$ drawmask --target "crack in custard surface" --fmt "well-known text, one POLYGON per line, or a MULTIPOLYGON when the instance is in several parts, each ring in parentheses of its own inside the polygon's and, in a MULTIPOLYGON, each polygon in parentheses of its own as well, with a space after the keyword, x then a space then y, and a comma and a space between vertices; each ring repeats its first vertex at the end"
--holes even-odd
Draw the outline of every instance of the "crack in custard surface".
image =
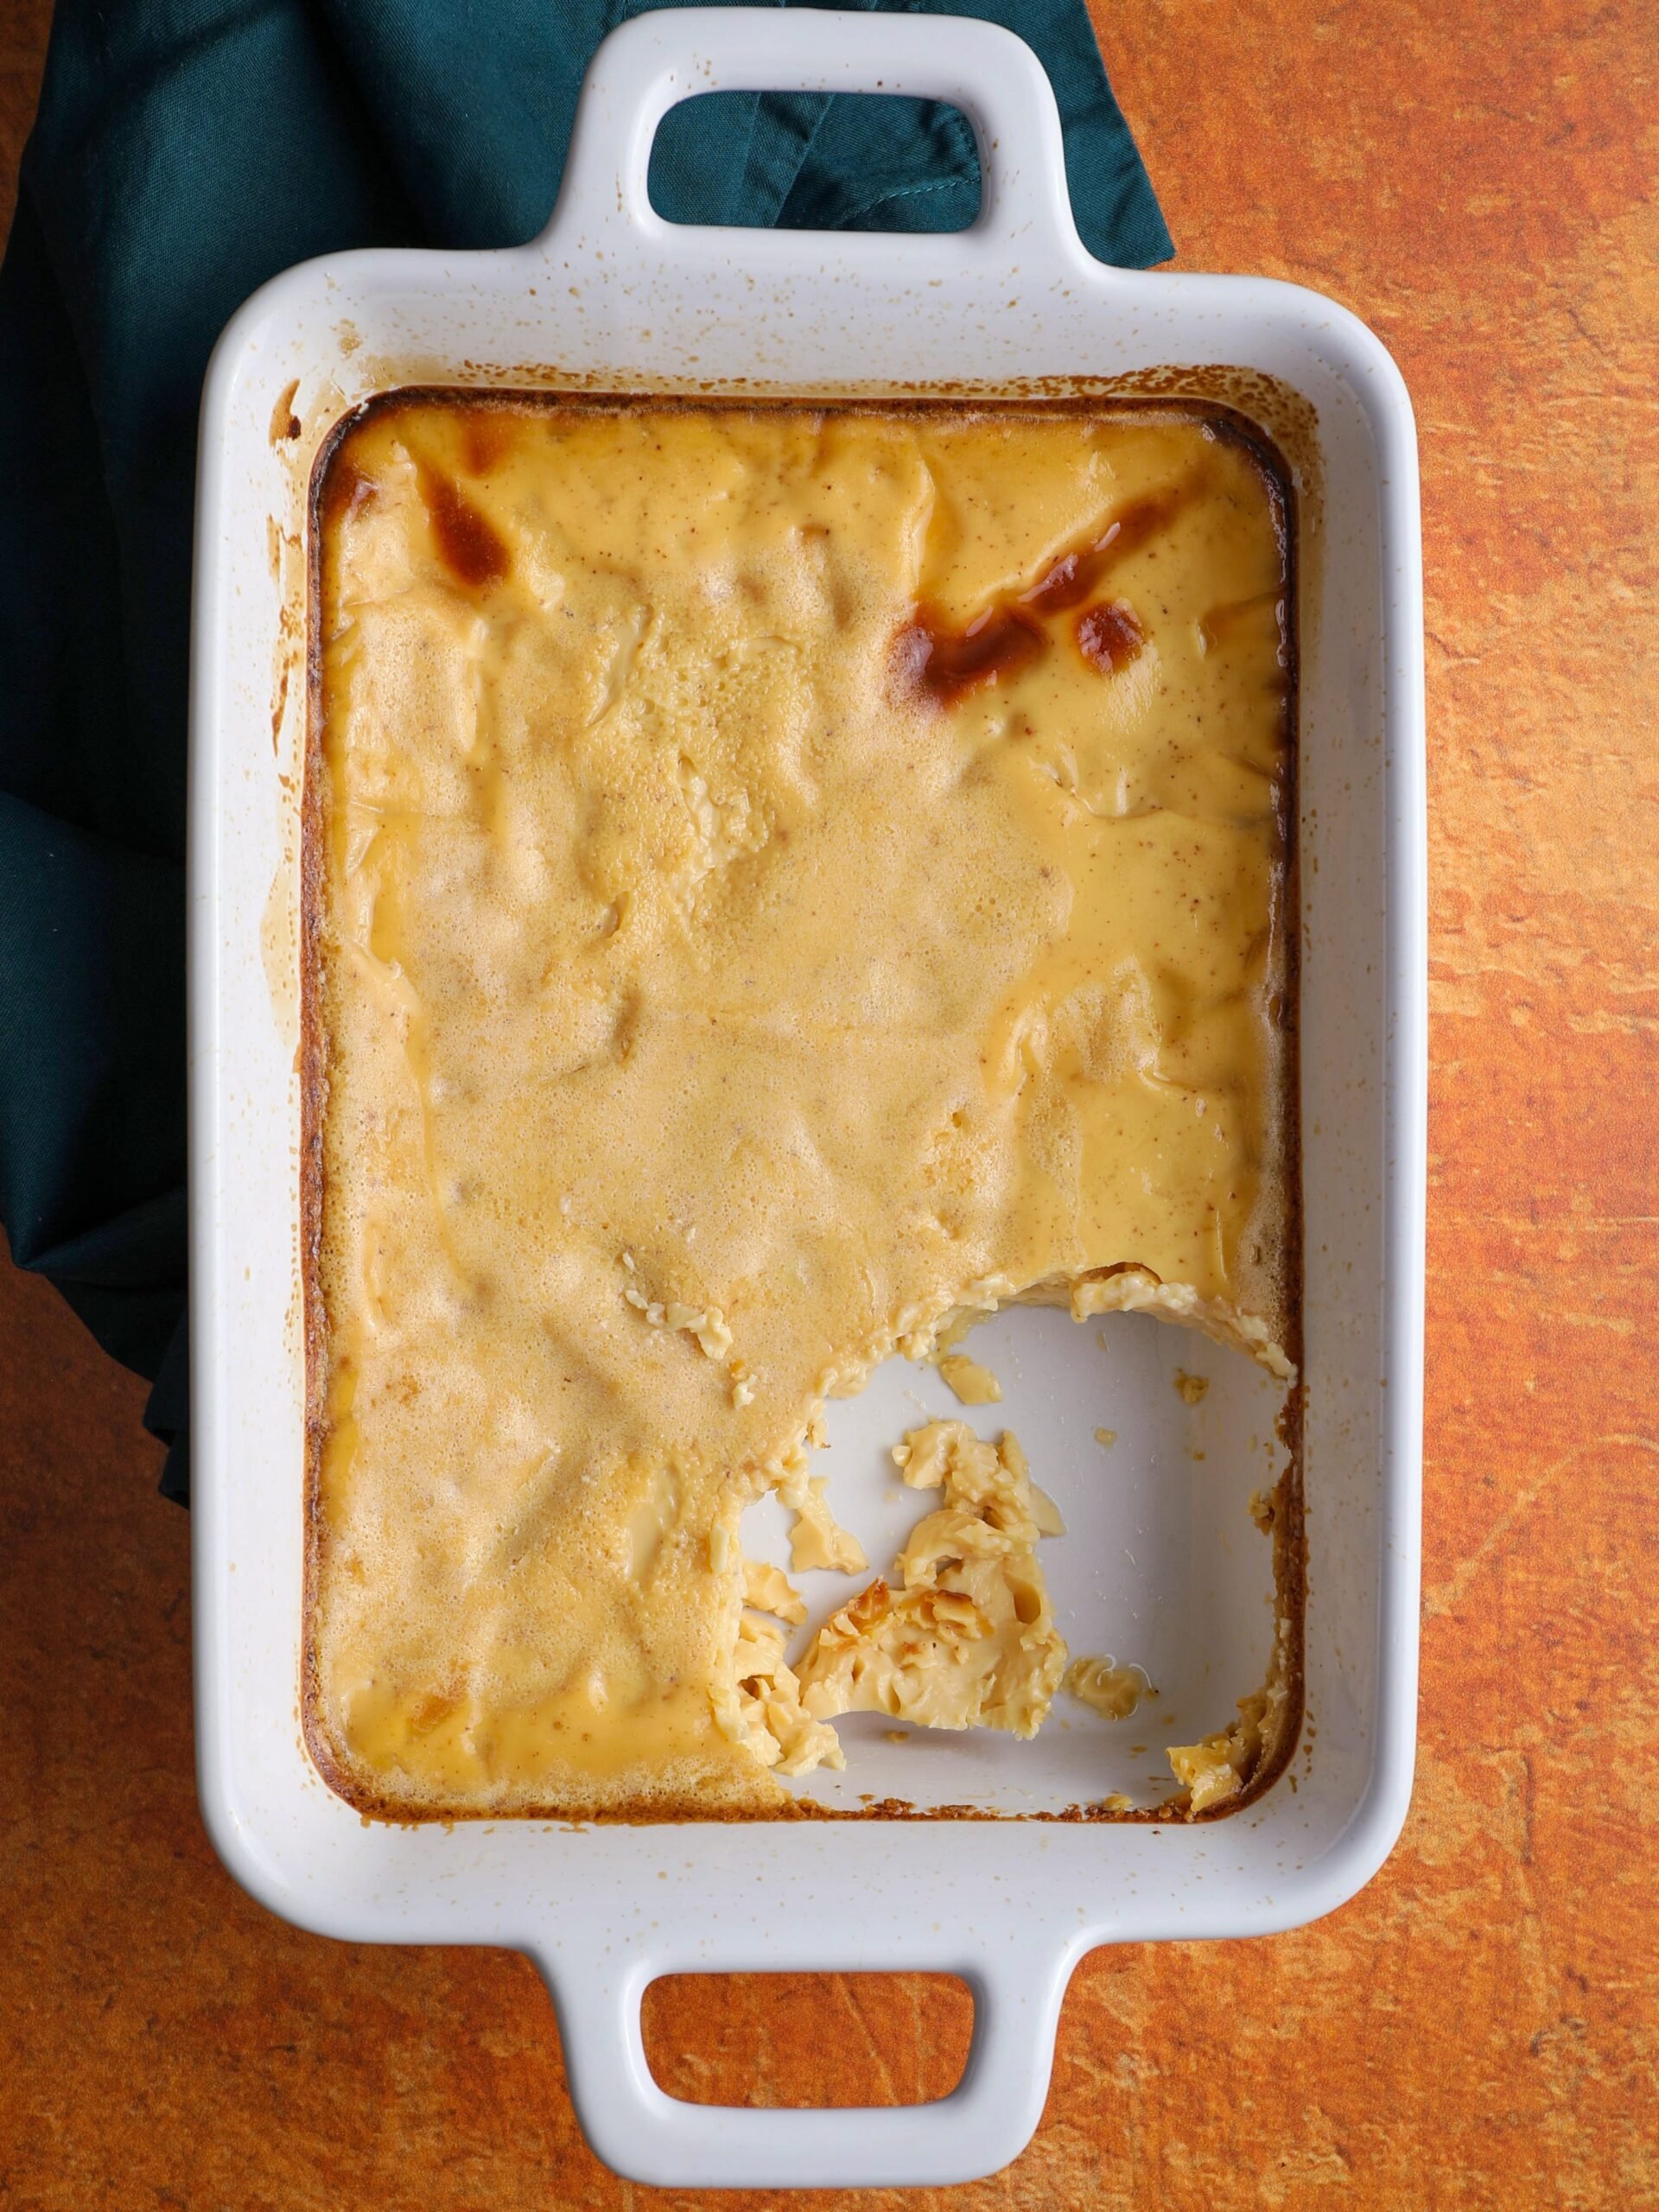
POLYGON ((769 1488, 798 1504, 798 1541, 858 1557, 808 1472, 825 1397, 852 1393, 895 1349, 924 1357, 954 1319, 1014 1299, 1166 1312, 1291 1371, 1294 1157, 1287 1133, 1290 700, 1286 504, 1260 454, 1200 412, 492 404, 409 394, 350 424, 319 481, 318 719, 308 879, 317 1070, 307 1105, 317 1150, 311 1263, 313 1546, 305 1719, 324 1772, 356 1802, 398 1814, 766 1809, 785 1796, 736 1695, 745 1585, 737 1520, 769 1488))

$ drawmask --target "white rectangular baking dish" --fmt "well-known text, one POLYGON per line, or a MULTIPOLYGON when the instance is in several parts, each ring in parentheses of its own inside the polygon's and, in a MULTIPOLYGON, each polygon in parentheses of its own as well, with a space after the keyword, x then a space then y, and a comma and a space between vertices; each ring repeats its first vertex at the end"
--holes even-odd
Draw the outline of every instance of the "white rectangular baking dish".
MULTIPOLYGON (((609 38, 589 72, 558 208, 539 240, 504 253, 362 251, 308 264, 267 284, 230 323, 212 360, 202 411, 194 661, 189 867, 196 1682, 200 1800, 225 1864, 276 1913, 343 1939, 512 1944, 534 1955, 556 1997, 576 2108, 599 2155, 637 2180, 683 2185, 877 2185, 973 2178, 1014 2157, 1042 2112, 1062 1992, 1082 1952, 1109 1941, 1267 1934, 1326 1912, 1369 1879, 1397 1836, 1409 1793, 1415 1714, 1425 1120, 1425 857, 1420 542, 1414 428, 1401 377, 1375 336, 1326 299, 1265 280, 1116 271, 1088 257, 1071 222, 1053 96, 1031 51, 983 22, 799 10, 692 10, 639 17, 609 38), (1307 1734, 1287 1780, 1232 1817, 1187 1826, 982 1820, 561 1827, 539 1823, 370 1826, 323 1783, 303 1749, 297 1713, 303 1573, 298 879, 306 712, 306 493, 315 454, 341 412, 376 391, 408 382, 653 391, 1006 394, 1147 388, 1214 396, 1219 364, 1229 397, 1286 442, 1300 473, 1300 818, 1306 1331, 1307 1734), (900 91, 954 101, 975 124, 985 179, 980 218, 959 236, 819 235, 669 226, 648 207, 645 162, 658 120, 677 99, 713 88, 900 91), (976 2038, 961 2088, 938 2105, 849 2113, 693 2107, 656 2088, 640 2044, 640 1992, 664 1971, 904 1967, 960 1972, 976 1994, 976 2038)), ((1045 1554, 1073 1645, 1147 1660, 1191 1738, 1222 1725, 1266 1659, 1266 1551, 1242 1514, 1273 1407, 1262 1384, 1226 1365, 1196 1415, 1167 1385, 1202 1341, 1131 1316, 1097 1330, 1027 1312, 990 1324, 1013 1424, 1072 1526, 1045 1554), (1122 1432, 1110 1459, 1078 1442, 1098 1421, 1122 1432)), ((1041 1812, 1149 1774, 1105 1726, 1051 1725, 1036 1744, 946 1738, 901 1751, 864 1730, 841 1791, 1041 1812)), ((838 1410, 836 1497, 878 1561, 915 1501, 883 1526, 872 1469, 937 1383, 909 1371, 838 1410)))

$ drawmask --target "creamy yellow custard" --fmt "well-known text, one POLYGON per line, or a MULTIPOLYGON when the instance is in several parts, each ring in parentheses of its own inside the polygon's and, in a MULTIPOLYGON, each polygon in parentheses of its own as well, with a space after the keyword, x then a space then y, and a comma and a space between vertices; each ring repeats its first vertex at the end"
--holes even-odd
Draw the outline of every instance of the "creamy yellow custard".
POLYGON ((1295 1352, 1288 797, 1292 763, 1286 498, 1270 462, 1220 418, 1186 410, 794 408, 477 401, 409 394, 353 422, 320 474, 317 709, 308 825, 309 1270, 314 1521, 305 1719, 319 1764, 354 1802, 401 1814, 766 1809, 793 1758, 736 1670, 781 1637, 746 1618, 738 1516, 769 1487, 798 1509, 795 1564, 862 1565, 810 1463, 823 1405, 897 1351, 924 1357, 965 1313, 1033 1297, 1088 1313, 1147 1306, 1242 1344, 1283 1376, 1295 1352))

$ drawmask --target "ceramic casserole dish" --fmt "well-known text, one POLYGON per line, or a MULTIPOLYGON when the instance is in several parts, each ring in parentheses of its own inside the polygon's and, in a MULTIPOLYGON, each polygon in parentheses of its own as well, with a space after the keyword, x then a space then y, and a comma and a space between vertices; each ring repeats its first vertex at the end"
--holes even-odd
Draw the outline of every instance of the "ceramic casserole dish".
MULTIPOLYGON (((596 2152, 625 2176, 682 2187, 943 2183, 986 2174, 1017 2154, 1041 2115, 1065 1981, 1087 1948, 1115 1941, 1265 1935, 1331 1910, 1370 1878, 1397 1836, 1410 1791, 1416 1691, 1425 1117, 1425 864, 1421 573, 1415 433, 1401 375, 1375 336, 1327 299, 1262 279, 1117 271, 1086 254, 1071 220, 1053 94, 1030 49, 994 25, 933 17, 709 9, 644 16, 612 35, 589 71, 557 209, 535 243, 498 253, 368 251, 308 264, 268 283, 230 323, 211 361, 201 422, 193 682, 189 906, 196 1688, 200 1799, 215 1846, 235 1878, 276 1912, 314 1931, 358 1941, 515 1945, 535 1958, 556 1999, 575 2104, 596 2152), (1060 1818, 1088 1789, 1123 1786, 1122 1737, 1052 1726, 1033 1744, 957 1738, 910 1762, 872 1729, 817 1793, 835 1810, 899 1796, 983 1817, 591 1824, 368 1822, 327 1786, 305 1751, 298 1707, 304 1622, 305 1350, 301 1241, 300 913, 312 467, 340 416, 377 392, 406 385, 632 393, 1027 399, 1077 393, 1223 399, 1278 441, 1297 479, 1305 1354, 1306 1726, 1290 1772, 1224 1819, 1060 1818), (671 226, 649 207, 645 168, 657 124, 675 101, 712 89, 898 92, 954 102, 974 124, 984 179, 978 220, 956 236, 831 235, 671 226), (655 2086, 641 2045, 641 1991, 663 1973, 823 1969, 955 1972, 974 1993, 975 2037, 962 2086, 936 2105, 857 2112, 730 2110, 679 2103, 655 2086)), ((1095 1649, 1137 1645, 1197 1734, 1261 1680, 1271 1588, 1243 1508, 1273 1415, 1268 1382, 1236 1358, 1197 1409, 1167 1386, 1186 1332, 1134 1315, 1100 1331, 1032 1310, 997 1318, 1009 1417, 1071 1524, 1055 1605, 1095 1649), (1108 1478, 1076 1446, 1105 1373, 1123 1434, 1108 1478)), ((918 1381, 882 1370, 862 1397, 835 1408, 837 1483, 899 1434, 918 1381)), ((864 1522, 855 1492, 835 1494, 877 1555, 890 1538, 873 1480, 864 1522)))

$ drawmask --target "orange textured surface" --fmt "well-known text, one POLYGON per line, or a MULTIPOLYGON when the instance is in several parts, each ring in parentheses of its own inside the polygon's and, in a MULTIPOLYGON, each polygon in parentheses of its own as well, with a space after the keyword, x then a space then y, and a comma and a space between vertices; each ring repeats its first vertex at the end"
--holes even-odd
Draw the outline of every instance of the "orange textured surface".
MULTIPOLYGON (((1044 2127, 1014 2167, 949 2199, 953 2207, 1623 2207, 1659 2203, 1659 1867, 1653 1785, 1659 1306, 1659 782, 1656 518, 1659 513, 1659 22, 1648 0, 1510 8, 1489 0, 1259 0, 1245 37, 1213 0, 1143 0, 1098 14, 1112 78, 1146 151, 1186 266, 1265 270, 1334 292, 1382 332, 1414 390, 1423 437, 1430 651, 1433 1041, 1424 1700, 1417 1802, 1400 1849, 1371 1888, 1325 1923, 1255 1945, 1118 1949, 1088 1960, 1068 1996, 1044 2127)), ((0 1873, 0 2203, 45 2208, 626 2207, 644 2199, 590 2157, 570 2113, 550 2006, 529 1966, 504 1954, 338 1947, 291 1932, 241 1897, 213 1860, 194 1809, 188 1700, 188 1521, 153 1495, 159 1454, 138 1433, 142 1388, 106 1363, 43 1286, 0 1275, 0 1693, 13 1719, 0 1873)), ((790 2101, 937 2094, 961 2064, 963 1999, 906 1980, 658 1988, 649 2009, 668 2085, 693 2095, 790 2101)), ((37 0, 0 15, 0 136, 16 142, 45 15, 37 0)))

